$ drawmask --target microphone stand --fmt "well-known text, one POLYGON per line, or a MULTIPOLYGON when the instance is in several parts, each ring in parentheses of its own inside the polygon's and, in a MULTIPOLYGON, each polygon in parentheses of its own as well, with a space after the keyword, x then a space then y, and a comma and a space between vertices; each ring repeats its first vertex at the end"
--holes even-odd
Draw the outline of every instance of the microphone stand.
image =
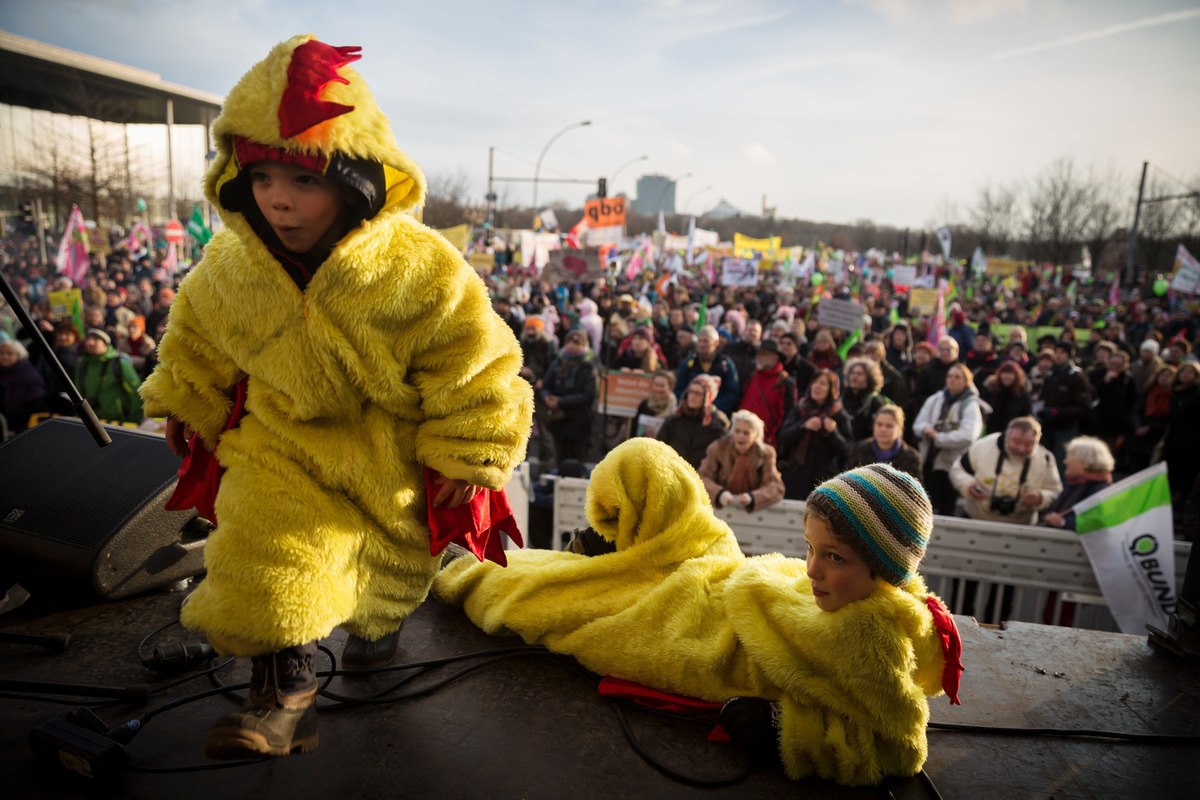
POLYGON ((86 400, 81 394, 35 323, 17 296, 6 275, 0 272, 0 291, 25 329, 31 332, 32 343, 34 347, 51 366, 57 377, 66 388, 68 396, 76 413, 99 447, 103 447, 111 443, 111 439, 86 400))

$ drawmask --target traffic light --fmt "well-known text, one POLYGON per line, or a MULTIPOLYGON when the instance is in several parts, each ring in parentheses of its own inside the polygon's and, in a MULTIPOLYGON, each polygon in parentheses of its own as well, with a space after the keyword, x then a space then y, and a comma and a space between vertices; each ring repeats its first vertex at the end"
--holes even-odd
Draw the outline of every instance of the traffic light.
POLYGON ((32 203, 27 202, 20 205, 21 221, 19 228, 22 232, 30 234, 35 233, 34 208, 32 203))
POLYGON ((597 198, 607 198, 607 182, 606 178, 600 177, 598 181, 597 198))

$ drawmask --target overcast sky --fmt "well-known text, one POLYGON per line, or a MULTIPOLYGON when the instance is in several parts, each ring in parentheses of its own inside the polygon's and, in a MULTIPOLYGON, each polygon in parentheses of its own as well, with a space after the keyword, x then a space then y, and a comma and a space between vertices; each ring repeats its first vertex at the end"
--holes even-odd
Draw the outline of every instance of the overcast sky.
MULTIPOLYGON (((747 212, 758 213, 764 195, 783 217, 919 226, 934 221, 947 201, 969 207, 983 185, 1029 179, 1060 155, 1126 177, 1133 192, 1143 159, 1160 172, 1189 181, 1200 179, 1200 3, 1186 0, 828 0, 817 2, 757 0, 558 2, 362 2, 358 0, 240 0, 236 3, 165 0, 6 0, 0 4, 0 28, 19 35, 156 72, 167 81, 223 95, 278 40, 309 31, 332 45, 362 45, 364 58, 355 65, 373 88, 403 147, 430 174, 465 171, 480 197, 485 191, 489 146, 496 146, 496 175, 531 176, 539 151, 557 131, 580 120, 593 122, 556 140, 544 162, 542 176, 594 179, 645 153, 650 158, 623 171, 609 191, 633 192, 638 174, 682 175, 676 203, 698 213, 723 198, 747 212)), ((541 185, 539 198, 581 205, 588 187, 541 185)), ((528 184, 511 184, 511 200, 528 205, 532 189, 528 184)))

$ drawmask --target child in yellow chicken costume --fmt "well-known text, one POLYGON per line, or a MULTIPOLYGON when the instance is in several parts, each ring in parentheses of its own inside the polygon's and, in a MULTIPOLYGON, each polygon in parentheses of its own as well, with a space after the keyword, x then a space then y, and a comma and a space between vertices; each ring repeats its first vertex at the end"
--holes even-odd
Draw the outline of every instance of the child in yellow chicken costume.
POLYGON ((330 46, 300 35, 278 45, 233 87, 213 128, 218 154, 204 184, 225 225, 179 289, 159 351, 160 364, 140 389, 149 416, 168 416, 168 442, 177 452, 199 458, 212 449, 223 473, 215 497, 216 528, 206 544, 206 576, 180 613, 185 626, 204 631, 219 653, 253 657, 253 684, 245 709, 218 722, 209 735, 208 753, 217 757, 310 750, 316 746, 314 641, 341 625, 351 633, 344 660, 355 646, 368 660, 376 643, 394 654, 399 625, 425 599, 441 558, 431 553, 425 470, 435 470, 437 502, 454 507, 482 489, 501 490, 524 453, 533 415, 531 389, 520 376, 521 350, 510 330, 493 312, 484 284, 446 240, 404 212, 422 204, 426 182, 419 168, 400 150, 368 87, 350 64, 359 48, 330 46))
POLYGON ((927 696, 940 694, 944 685, 956 703, 959 643, 952 618, 915 573, 933 524, 930 501, 916 480, 881 463, 841 474, 815 490, 808 500, 805 530, 809 545, 808 562, 776 555, 745 558, 728 526, 713 515, 699 476, 674 451, 658 442, 640 437, 619 445, 593 470, 585 511, 593 529, 616 546, 615 552, 590 557, 567 552, 529 551, 513 553, 506 570, 460 558, 447 564, 434 583, 435 596, 463 607, 469 618, 490 634, 512 633, 557 652, 572 655, 590 670, 660 690, 718 702, 759 698, 773 703, 779 723, 775 741, 787 774, 796 779, 813 774, 849 785, 872 784, 889 775, 914 775, 926 759, 927 696))

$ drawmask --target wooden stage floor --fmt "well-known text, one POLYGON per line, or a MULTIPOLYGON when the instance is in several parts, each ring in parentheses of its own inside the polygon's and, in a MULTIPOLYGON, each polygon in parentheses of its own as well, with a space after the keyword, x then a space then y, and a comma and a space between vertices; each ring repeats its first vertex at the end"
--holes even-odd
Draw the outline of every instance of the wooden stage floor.
MULTIPOLYGON (((0 796, 11 798, 110 797, 200 799, 254 796, 276 798, 569 798, 772 797, 921 798, 934 796, 916 779, 890 781, 881 787, 848 789, 821 781, 790 782, 777 768, 756 768, 737 785, 698 788, 667 777, 643 761, 631 748, 610 705, 588 682, 560 663, 524 656, 496 662, 424 695, 392 704, 331 708, 321 715, 318 751, 234 768, 191 772, 126 772, 111 784, 98 785, 37 760, 26 742, 29 731, 72 708, 38 699, 0 698, 0 796)), ((995 630, 958 618, 964 643, 962 705, 953 708, 944 697, 931 700, 933 721, 1004 727, 1063 728, 1200 736, 1200 690, 1197 667, 1154 649, 1141 637, 1023 624, 995 630)), ((1200 784, 1200 746, 1123 742, 1101 739, 1012 736, 931 730, 927 773, 943 798, 1195 798, 1200 784)), ((95 707, 106 723, 119 723, 170 700, 212 688, 206 675, 173 687, 141 666, 136 651, 141 638, 176 616, 181 594, 153 593, 121 601, 96 601, 44 613, 38 598, 0 619, 0 629, 29 633, 68 633, 73 640, 65 653, 55 655, 24 645, 0 644, 0 677, 120 685, 148 683, 160 689, 146 706, 95 707)), ((214 696, 172 709, 151 720, 127 747, 131 763, 150 769, 213 765, 202 754, 208 724, 234 707, 226 697, 214 696)), ((707 728, 632 710, 626 717, 643 746, 676 771, 715 780, 737 774, 745 762, 731 747, 706 742, 707 728)), ((409 662, 516 645, 520 641, 485 636, 457 610, 430 600, 405 625, 400 661, 409 662)), ((393 674, 333 680, 329 690, 362 696, 396 681, 393 674)), ((200 638, 175 626, 151 641, 150 646, 200 638)), ((249 670, 244 661, 220 672, 228 683, 245 679, 249 670)), ((340 656, 342 632, 322 643, 340 656)), ((445 676, 471 662, 437 668, 445 676)))

